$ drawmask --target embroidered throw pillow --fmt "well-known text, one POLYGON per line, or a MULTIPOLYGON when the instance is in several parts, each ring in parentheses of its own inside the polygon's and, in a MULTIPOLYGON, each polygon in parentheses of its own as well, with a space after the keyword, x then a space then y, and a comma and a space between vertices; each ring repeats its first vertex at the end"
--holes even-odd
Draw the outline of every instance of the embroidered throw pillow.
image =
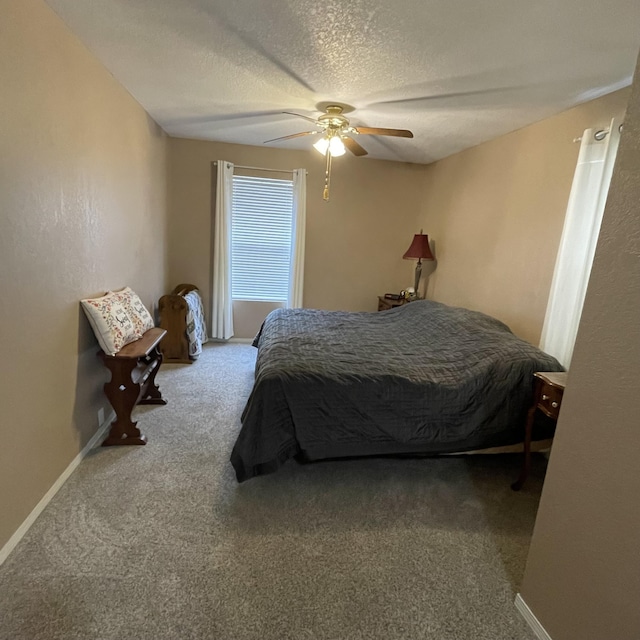
POLYGON ((131 318, 133 322, 135 329, 141 336, 148 330, 155 327, 154 320, 149 312, 142 302, 139 296, 129 287, 125 287, 123 290, 111 293, 118 298, 131 318))
POLYGON ((100 346, 106 354, 113 355, 126 345, 140 338, 141 334, 136 331, 132 320, 124 306, 115 295, 108 293, 100 298, 80 300, 100 346))

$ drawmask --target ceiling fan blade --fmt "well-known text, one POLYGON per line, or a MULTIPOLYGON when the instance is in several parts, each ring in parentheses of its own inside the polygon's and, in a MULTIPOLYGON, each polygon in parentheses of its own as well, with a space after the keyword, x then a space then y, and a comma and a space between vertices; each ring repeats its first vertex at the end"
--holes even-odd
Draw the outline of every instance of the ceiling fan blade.
POLYGON ((355 131, 360 134, 370 135, 391 136, 398 137, 413 138, 413 134, 410 130, 394 129, 382 128, 360 127, 354 127, 355 131))
POLYGON ((345 146, 350 152, 356 156, 363 156, 369 153, 357 142, 353 139, 349 137, 343 137, 342 140, 345 146))
POLYGON ((291 139, 308 135, 315 135, 319 133, 318 131, 310 131, 306 132, 303 132, 295 134, 289 135, 268 140, 263 143, 264 144, 271 142, 283 140, 291 139))
POLYGON ((307 120, 314 123, 315 124, 317 124, 317 120, 304 115, 291 112, 282 112, 282 113, 295 116, 306 119, 307 120))

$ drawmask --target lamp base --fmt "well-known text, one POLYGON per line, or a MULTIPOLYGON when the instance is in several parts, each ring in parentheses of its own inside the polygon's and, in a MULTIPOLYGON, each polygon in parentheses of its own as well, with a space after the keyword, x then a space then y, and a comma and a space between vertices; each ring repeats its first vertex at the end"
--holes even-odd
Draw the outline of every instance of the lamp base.
POLYGON ((415 271, 415 280, 414 289, 416 297, 420 298, 419 291, 419 285, 421 276, 422 266, 421 261, 419 258, 415 271))

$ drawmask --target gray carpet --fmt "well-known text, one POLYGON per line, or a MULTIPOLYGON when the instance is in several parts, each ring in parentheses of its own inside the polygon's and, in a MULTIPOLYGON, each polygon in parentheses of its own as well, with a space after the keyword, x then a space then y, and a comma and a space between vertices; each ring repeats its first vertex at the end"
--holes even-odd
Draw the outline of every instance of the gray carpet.
POLYGON ((252 383, 255 350, 247 345, 209 345, 196 365, 166 365, 158 380, 169 405, 136 409, 136 416, 150 443, 145 447, 97 448, 86 458, 0 569, 0 639, 15 640, 99 639, 344 640, 434 639, 439 640, 530 640, 534 638, 514 608, 513 599, 523 572, 544 472, 544 459, 536 459, 532 478, 520 494, 510 491, 509 484, 517 475, 520 459, 515 456, 483 456, 430 459, 366 459, 301 465, 292 460, 274 474, 237 485, 228 459, 239 425, 239 417, 252 383))

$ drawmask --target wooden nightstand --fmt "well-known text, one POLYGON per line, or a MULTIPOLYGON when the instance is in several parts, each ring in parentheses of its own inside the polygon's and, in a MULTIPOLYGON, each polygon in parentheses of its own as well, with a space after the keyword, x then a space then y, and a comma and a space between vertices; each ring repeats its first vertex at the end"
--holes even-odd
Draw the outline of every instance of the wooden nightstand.
POLYGON ((387 299, 382 296, 378 296, 378 311, 382 311, 390 309, 396 307, 401 306, 409 302, 408 300, 404 299, 395 300, 391 299, 387 299))
POLYGON ((521 489, 530 471, 530 449, 533 425, 536 411, 540 410, 548 417, 557 421, 559 414, 567 378, 567 372, 535 372, 534 377, 534 400, 528 412, 525 430, 523 468, 517 481, 510 486, 515 492, 521 489))

